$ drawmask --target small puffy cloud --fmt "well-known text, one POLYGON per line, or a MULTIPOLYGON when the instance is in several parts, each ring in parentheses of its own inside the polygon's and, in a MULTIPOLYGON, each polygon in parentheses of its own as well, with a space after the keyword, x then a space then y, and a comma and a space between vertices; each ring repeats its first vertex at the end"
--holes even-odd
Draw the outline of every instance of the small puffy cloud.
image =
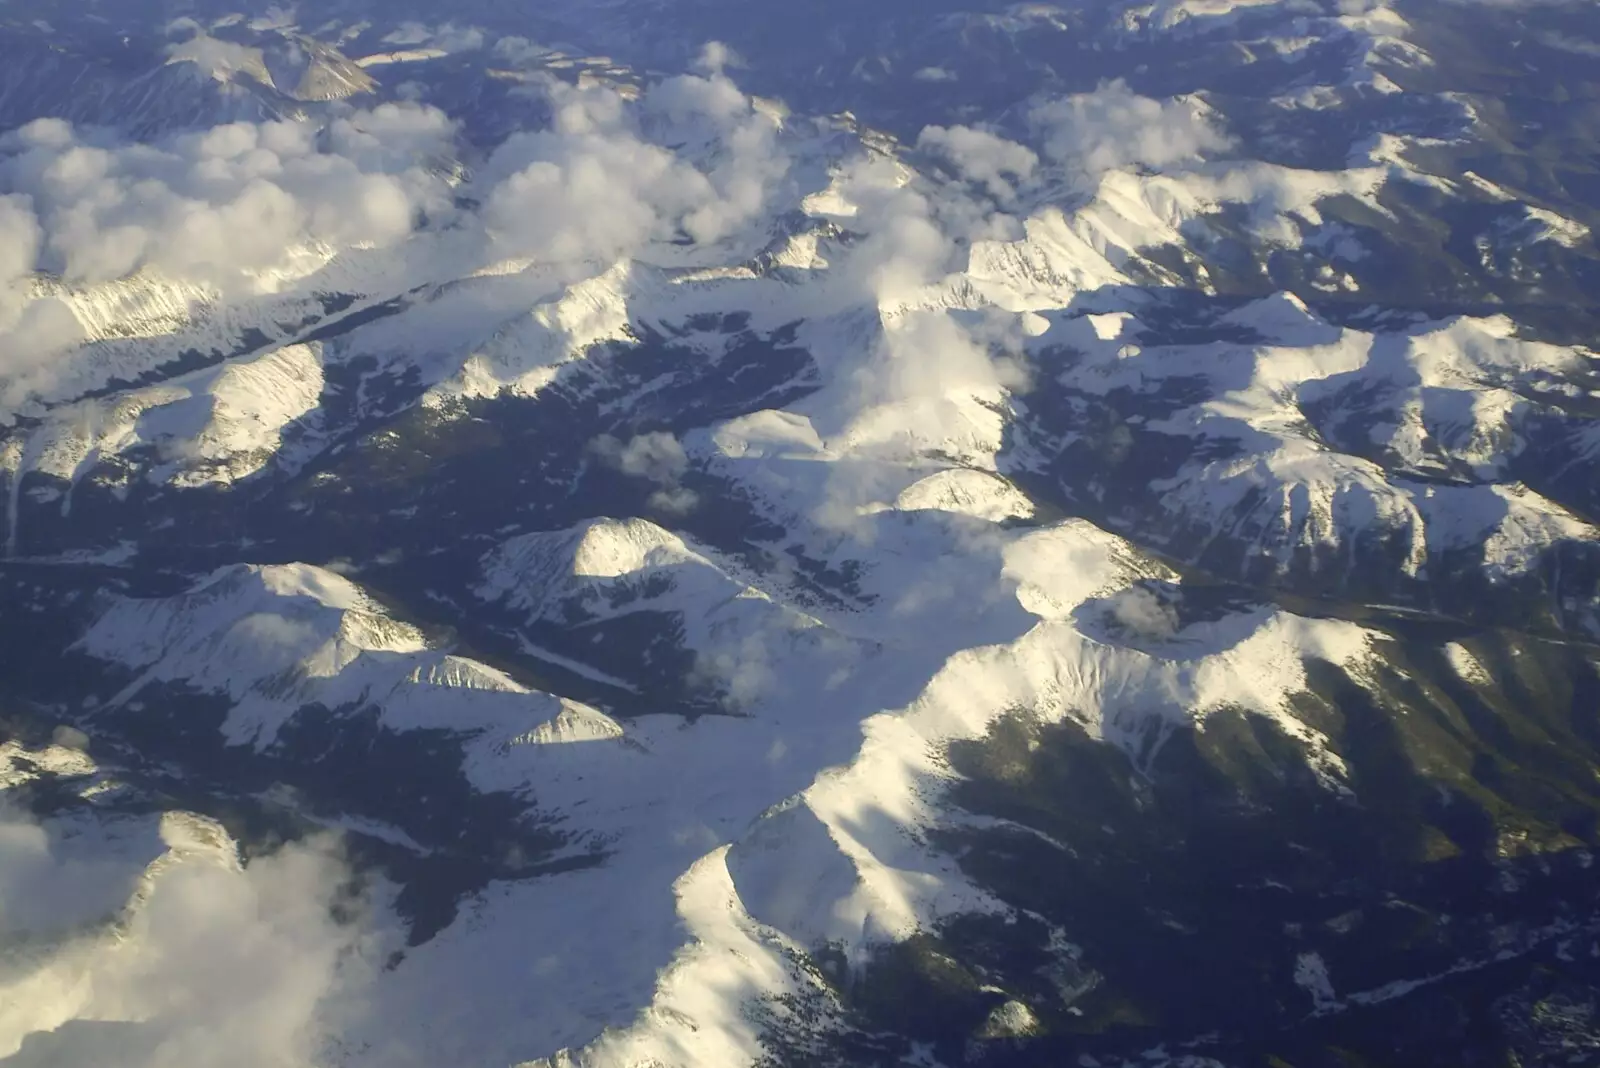
POLYGON ((415 21, 409 20, 402 23, 400 27, 382 38, 381 42, 395 48, 416 47, 434 48, 449 53, 474 51, 485 47, 484 31, 472 26, 460 27, 451 22, 434 27, 415 21))
POLYGON ((1166 640, 1174 636, 1181 626, 1177 611, 1151 591, 1142 587, 1131 587, 1118 595, 1111 601, 1110 610, 1112 618, 1124 628, 1142 637, 1157 640, 1166 640))
POLYGON ((60 724, 52 731, 52 745, 66 749, 81 751, 87 751, 90 744, 90 737, 81 730, 66 724, 60 724))
POLYGON ((433 37, 431 28, 420 22, 413 20, 406 20, 395 30, 381 38, 382 43, 401 47, 423 45, 433 37))
POLYGON ((676 482, 688 469, 688 458, 682 446, 672 434, 663 432, 654 432, 636 436, 625 443, 608 434, 595 439, 593 450, 607 464, 626 474, 660 483, 676 482))
POLYGON ((245 616, 232 625, 229 631, 229 638, 258 652, 263 663, 280 664, 289 669, 320 647, 326 639, 316 626, 305 620, 274 612, 257 612, 245 616))
POLYGON ((458 27, 452 24, 447 24, 437 30, 432 45, 452 54, 467 51, 475 51, 485 46, 485 36, 483 31, 475 27, 458 27))
POLYGON ((512 35, 498 38, 492 47, 492 51, 497 60, 515 65, 527 65, 542 60, 551 50, 526 37, 512 35))
POLYGON ((743 709, 753 706, 772 691, 779 678, 773 664, 768 634, 757 631, 698 654, 695 667, 696 677, 701 681, 715 686, 733 707, 743 709))
POLYGON ((722 75, 726 69, 743 67, 747 65, 743 58, 729 46, 722 41, 710 40, 703 45, 695 64, 695 69, 709 75, 722 75))
POLYGON ((1038 165, 1038 157, 1031 149, 987 131, 965 126, 946 127, 930 126, 923 129, 918 140, 919 149, 944 158, 962 178, 980 185, 999 200, 1008 201, 1015 195, 1014 182, 1031 179, 1038 165))
POLYGON ((685 215, 682 228, 698 242, 713 242, 733 233, 759 215, 786 174, 790 162, 777 143, 778 124, 772 117, 757 110, 752 99, 719 73, 708 78, 679 77, 666 80, 651 90, 641 102, 647 113, 666 117, 670 125, 660 133, 674 144, 697 144, 703 147, 699 153, 712 161, 703 171, 715 194, 685 215))
POLYGON ((1105 83, 1092 93, 1072 95, 1040 103, 1030 111, 1030 123, 1041 139, 1044 156, 1093 178, 1110 171, 1133 167, 1164 168, 1228 147, 1230 140, 1216 128, 1209 114, 1194 102, 1178 99, 1161 101, 1134 93, 1122 80, 1105 83))
POLYGON ((1565 36, 1547 31, 1535 34, 1535 39, 1545 46, 1574 54, 1600 59, 1600 40, 1595 40, 1565 36))
POLYGON ((681 516, 693 511, 699 504, 700 499, 698 494, 684 487, 678 486, 659 490, 651 494, 647 501, 648 506, 654 511, 668 515, 681 516))
MULTIPOLYGON (((259 31, 293 29, 296 24, 295 13, 293 5, 287 7, 277 4, 269 4, 264 14, 249 21, 248 25, 252 30, 259 31)), ((243 19, 240 15, 222 16, 215 25, 230 24, 230 20, 243 19)))
POLYGON ((84 326, 70 307, 59 297, 52 295, 28 300, 8 317, 0 308, 0 409, 19 403, 26 397, 33 375, 50 366, 51 362, 63 352, 81 343, 85 338, 84 326))
POLYGON ((685 125, 704 119, 713 124, 712 132, 749 116, 752 109, 751 100, 728 79, 717 74, 709 77, 677 76, 666 79, 652 87, 643 100, 647 110, 664 115, 676 124, 685 125))
MULTIPOLYGON (((748 614, 712 629, 706 644, 697 650, 690 683, 713 691, 728 707, 749 712, 769 700, 794 697, 797 688, 832 687, 836 680, 846 677, 860 664, 861 646, 828 628, 797 614, 773 611, 754 619, 748 614)), ((787 744, 775 740, 766 755, 769 765, 777 766, 787 754, 787 744)))
POLYGON ((611 435, 601 435, 591 443, 590 449, 605 465, 632 477, 645 479, 660 487, 649 499, 650 507, 657 511, 677 515, 691 511, 698 503, 697 494, 679 484, 689 465, 688 457, 680 442, 669 432, 654 432, 635 436, 625 443, 611 435))
POLYGON ((0 196, 0 403, 8 402, 15 387, 9 380, 47 364, 58 352, 82 339, 82 326, 69 308, 56 297, 35 298, 31 281, 44 241, 44 229, 34 213, 31 197, 13 194, 0 196))
MULTIPOLYGON (((1024 388, 1028 379, 1020 359, 1020 330, 1009 313, 953 315, 943 309, 946 279, 961 265, 961 243, 991 237, 1014 220, 973 199, 963 187, 928 183, 890 158, 866 158, 844 169, 836 184, 840 219, 857 237, 835 268, 840 286, 856 300, 863 290, 877 298, 876 342, 853 345, 841 355, 831 383, 808 415, 819 434, 851 452, 850 461, 831 465, 823 500, 810 512, 814 522, 864 540, 872 537, 872 524, 861 519, 905 489, 905 468, 932 453, 981 451, 998 446, 999 421, 992 408, 1006 391, 1024 388)), ((1025 157, 1011 153, 1013 165, 1026 168, 1025 157)))

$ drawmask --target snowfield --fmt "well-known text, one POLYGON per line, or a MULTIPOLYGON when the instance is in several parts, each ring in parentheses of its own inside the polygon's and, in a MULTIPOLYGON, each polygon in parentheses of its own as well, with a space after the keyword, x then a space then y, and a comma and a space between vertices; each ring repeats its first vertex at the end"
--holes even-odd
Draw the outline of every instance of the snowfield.
MULTIPOLYGON (((1227 45, 1244 78, 1145 96, 1119 76, 1067 91, 1061 75, 989 114, 890 134, 847 111, 811 115, 739 88, 760 66, 714 44, 674 71, 484 28, 393 19, 302 28, 284 11, 174 25, 121 133, 35 101, 0 73, 0 111, 47 115, 0 136, 0 466, 5 512, 0 640, 28 648, 30 678, 0 704, 63 726, 27 743, 0 717, 0 791, 65 785, 59 812, 0 812, 0 937, 32 931, 0 973, 0 1060, 190 1067, 248 1047, 265 1067, 740 1068, 766 1063, 771 1026, 819 991, 822 953, 854 969, 964 916, 1033 922, 938 844, 943 832, 1007 822, 961 808, 952 752, 1015 722, 1033 739, 1059 728, 1123 756, 1136 794, 1170 742, 1242 720, 1282 741, 1321 805, 1361 806, 1330 687, 1390 709, 1379 681, 1412 674, 1394 617, 1441 627, 1440 662, 1490 713, 1520 701, 1469 628, 1518 627, 1553 646, 1600 636, 1595 352, 1517 310, 1558 307, 1597 276, 1592 217, 1455 166, 1502 132, 1499 112, 1451 94, 1406 5, 1157 0, 943 18, 978 42, 1080 33, 1096 63, 1125 54, 1189 75, 1180 53, 1227 45), (198 810, 244 768, 218 811, 265 813, 261 841, 198 810), (236 989, 219 977, 232 964, 260 980, 236 989)), ((1344 1011, 1342 977, 1307 949, 1284 972, 1316 1011, 1344 1011)), ((1006 989, 1002 993, 984 1040, 1031 1034, 1040 1019, 1006 989)), ((906 75, 931 96, 973 84, 953 59, 906 75)), ((73 51, 29 58, 38 78, 85 79, 73 51)), ((583 18, 611 33, 648 7, 607 3, 583 18)), ((903 74, 884 57, 836 80, 868 87, 903 74)), ((1075 932, 1052 927, 1046 954, 1076 962, 1075 932)))

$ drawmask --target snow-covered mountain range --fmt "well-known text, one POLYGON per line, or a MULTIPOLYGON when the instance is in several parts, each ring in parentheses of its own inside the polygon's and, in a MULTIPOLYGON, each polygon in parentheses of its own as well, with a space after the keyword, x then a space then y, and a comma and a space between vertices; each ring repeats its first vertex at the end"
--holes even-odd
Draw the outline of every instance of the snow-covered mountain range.
POLYGON ((1590 865, 1600 831, 1600 340, 1600 19, 1589 5, 1452 0, 805 4, 755 15, 724 0, 462 1, 442 23, 434 5, 17 2, 0 10, 0 792, 0 1065, 504 1066, 1429 1065, 1587 1063, 1600 1052, 1600 917, 1590 865))

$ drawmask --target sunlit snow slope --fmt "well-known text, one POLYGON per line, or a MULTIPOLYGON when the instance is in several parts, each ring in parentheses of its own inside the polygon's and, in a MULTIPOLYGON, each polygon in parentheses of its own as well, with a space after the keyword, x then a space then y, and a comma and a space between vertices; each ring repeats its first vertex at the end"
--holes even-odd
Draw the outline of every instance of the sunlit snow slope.
POLYGON ((1542 999, 1600 997, 1590 848, 1600 843, 1600 541, 1596 109, 1595 18, 1559 4, 1513 16, 1502 5, 1204 1, 851 11, 735 19, 725 5, 463 3, 448 23, 408 2, 380 14, 340 0, 306 12, 196 10, 170 25, 147 10, 0 16, 0 240, 0 790, 0 938, 26 947, 1 977, 0 1064, 209 1065, 223 1048, 260 1050, 262 1068, 436 1066, 1166 1065, 1538 1063, 1542 999), (182 980, 194 961, 254 968, 248 989, 182 980), (77 882, 56 913, 17 905, 77 882))

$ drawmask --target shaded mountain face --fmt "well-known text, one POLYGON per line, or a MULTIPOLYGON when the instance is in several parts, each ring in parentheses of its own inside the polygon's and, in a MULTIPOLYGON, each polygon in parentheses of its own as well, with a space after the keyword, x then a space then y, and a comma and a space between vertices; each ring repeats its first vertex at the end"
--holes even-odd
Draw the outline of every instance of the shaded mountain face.
POLYGON ((1600 17, 1586 4, 1180 0, 1079 4, 809 4, 755 15, 723 1, 582 3, 318 4, 316 10, 81 0, 0 11, 0 706, 0 1064, 734 1066, 1479 1066, 1600 1064, 1600 915, 1592 852, 1600 835, 1600 374, 1600 17))

